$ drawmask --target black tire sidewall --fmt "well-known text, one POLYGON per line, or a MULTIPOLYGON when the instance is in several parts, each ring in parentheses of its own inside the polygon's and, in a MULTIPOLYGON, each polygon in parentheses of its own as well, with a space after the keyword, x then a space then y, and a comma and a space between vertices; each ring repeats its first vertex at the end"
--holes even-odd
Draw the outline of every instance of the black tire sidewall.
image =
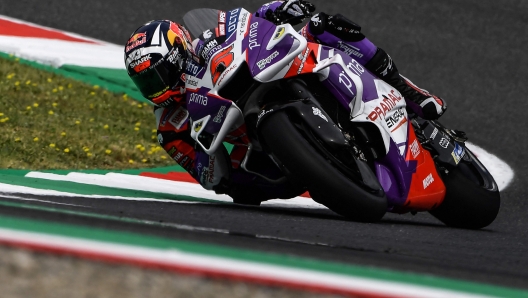
POLYGON ((366 191, 349 179, 322 156, 302 135, 292 123, 285 111, 278 111, 266 117, 259 126, 259 130, 268 148, 273 154, 285 167, 305 184, 314 200, 326 206, 335 212, 353 220, 371 222, 381 220, 387 209, 387 200, 385 196, 377 196, 366 191))

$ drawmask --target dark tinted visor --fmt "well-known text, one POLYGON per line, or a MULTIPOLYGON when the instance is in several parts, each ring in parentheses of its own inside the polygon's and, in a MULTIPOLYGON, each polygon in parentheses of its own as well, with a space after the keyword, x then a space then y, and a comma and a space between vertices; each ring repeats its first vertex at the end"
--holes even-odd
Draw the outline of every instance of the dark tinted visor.
POLYGON ((169 63, 162 59, 153 66, 131 77, 131 78, 145 98, 151 99, 160 96, 166 91, 172 88, 177 83, 181 73, 180 69, 173 64, 169 63))

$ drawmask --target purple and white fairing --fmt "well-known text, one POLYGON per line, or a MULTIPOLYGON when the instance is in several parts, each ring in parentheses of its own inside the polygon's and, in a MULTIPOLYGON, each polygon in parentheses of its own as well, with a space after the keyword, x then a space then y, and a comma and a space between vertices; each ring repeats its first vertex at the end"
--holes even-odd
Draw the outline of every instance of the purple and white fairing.
MULTIPOLYGON (((267 82, 284 78, 294 61, 307 47, 307 40, 289 25, 277 26, 263 19, 253 16, 245 9, 236 9, 227 13, 227 37, 224 43, 210 55, 205 67, 196 71, 187 71, 187 82, 197 82, 196 86, 187 86, 187 102, 192 121, 191 137, 197 141, 207 153, 214 153, 223 140, 227 133, 243 124, 243 115, 235 103, 218 95, 218 91, 229 82, 240 67, 249 67, 249 71, 256 81, 267 82), (214 81, 210 65, 217 55, 232 55, 232 58, 224 71, 214 81), (200 143, 199 136, 203 131, 216 136, 211 146, 207 147, 200 143), (227 54, 225 49, 232 49, 227 54)), ((392 87, 376 77, 362 66, 369 55, 373 55, 373 48, 367 42, 358 45, 363 53, 359 60, 354 59, 341 50, 326 46, 318 45, 317 65, 312 70, 319 76, 320 80, 350 114, 351 122, 369 122, 377 127, 385 145, 386 155, 375 162, 376 174, 387 195, 390 205, 395 206, 401 205, 405 201, 413 170, 417 166, 405 160, 405 155, 408 150, 408 124, 404 98, 392 87)))
POLYGON ((320 62, 314 71, 320 74, 322 82, 341 104, 349 111, 352 122, 369 122, 377 127, 384 142, 386 154, 383 158, 375 161, 376 174, 386 194, 391 206, 401 206, 406 200, 412 176, 416 169, 416 161, 406 161, 405 155, 408 149, 408 133, 409 129, 405 107, 405 101, 399 92, 392 87, 375 76, 367 70, 356 60, 337 49, 329 47, 320 47, 320 62))
POLYGON ((317 39, 323 44, 341 51, 348 57, 352 57, 358 62, 363 65, 370 61, 377 51, 377 47, 369 40, 366 38, 361 39, 363 40, 352 42, 348 41, 344 41, 340 39, 334 35, 326 31, 321 34, 317 34, 317 39))

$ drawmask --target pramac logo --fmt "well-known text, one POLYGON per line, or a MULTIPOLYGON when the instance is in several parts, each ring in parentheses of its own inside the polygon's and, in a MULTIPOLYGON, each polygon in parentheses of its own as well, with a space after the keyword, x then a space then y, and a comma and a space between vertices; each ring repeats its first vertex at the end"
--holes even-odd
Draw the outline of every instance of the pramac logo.
POLYGON ((388 94, 388 98, 386 95, 383 95, 383 100, 381 101, 380 102, 378 106, 374 108, 372 112, 368 115, 368 120, 369 118, 371 121, 375 121, 379 117, 384 119, 386 114, 394 108, 397 104, 397 103, 403 99, 401 96, 396 96, 395 91, 391 90, 392 91, 388 94))

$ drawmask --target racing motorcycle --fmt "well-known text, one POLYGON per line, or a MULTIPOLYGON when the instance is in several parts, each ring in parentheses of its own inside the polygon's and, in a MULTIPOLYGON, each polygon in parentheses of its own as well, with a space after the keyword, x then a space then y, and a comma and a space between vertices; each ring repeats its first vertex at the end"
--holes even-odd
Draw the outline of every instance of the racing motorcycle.
POLYGON ((206 35, 209 28, 216 28, 222 37, 206 39, 200 50, 200 61, 190 61, 186 71, 186 93, 191 126, 191 136, 207 154, 215 154, 226 140, 240 139, 248 149, 240 167, 271 182, 280 183, 286 180, 309 191, 312 198, 340 215, 356 221, 373 222, 380 220, 386 212, 401 213, 427 211, 447 225, 453 227, 477 229, 488 226, 497 216, 500 205, 500 195, 496 182, 480 161, 465 145, 466 137, 463 132, 449 129, 436 121, 425 120, 407 111, 405 101, 400 93, 365 69, 355 60, 337 49, 309 42, 288 24, 278 25, 253 16, 246 9, 239 8, 227 12, 210 9, 198 9, 188 12, 184 17, 185 25, 194 36, 206 35), (283 175, 280 179, 260 173, 251 166, 254 152, 264 152, 283 175))

